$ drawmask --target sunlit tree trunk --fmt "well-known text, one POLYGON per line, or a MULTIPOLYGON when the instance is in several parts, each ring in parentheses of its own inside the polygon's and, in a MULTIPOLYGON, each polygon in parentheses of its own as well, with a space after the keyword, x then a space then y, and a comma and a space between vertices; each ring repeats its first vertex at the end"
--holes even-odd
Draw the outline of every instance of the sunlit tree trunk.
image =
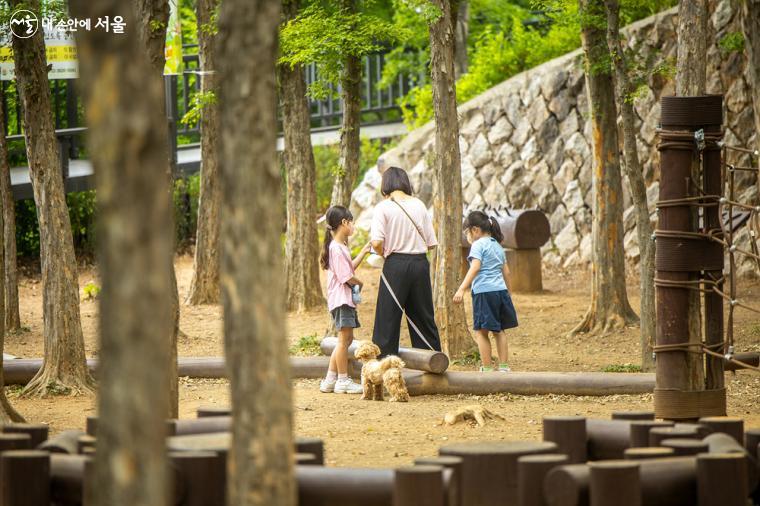
POLYGON ((462 304, 455 304, 452 299, 460 283, 462 209, 462 196, 458 122, 454 81, 454 51, 455 39, 450 0, 433 0, 433 4, 441 10, 441 16, 430 26, 431 74, 436 132, 435 137, 434 185, 436 189, 433 201, 436 230, 439 243, 434 264, 434 302, 435 314, 443 346, 450 356, 458 356, 471 347, 472 343, 462 304))
POLYGON ((585 69, 587 89, 591 111, 593 160, 592 167, 592 180, 594 199, 592 213, 592 271, 591 304, 583 319, 572 332, 594 332, 605 333, 622 328, 638 320, 629 303, 626 292, 623 247, 623 198, 621 178, 614 89, 611 72, 603 66, 609 55, 606 38, 604 0, 579 0, 579 9, 582 21, 581 37, 586 61, 585 69))
POLYGON ((228 505, 295 506, 297 499, 293 472, 292 399, 287 344, 283 336, 285 324, 285 299, 280 235, 283 223, 280 170, 276 154, 276 114, 275 71, 281 3, 276 0, 223 0, 221 9, 219 37, 219 87, 222 199, 221 258, 221 295, 224 312, 225 355, 230 380, 232 407, 232 441, 228 457, 228 505))
POLYGON ((619 105, 621 112, 624 150, 625 170, 629 182, 636 215, 637 232, 640 254, 639 266, 640 270, 641 301, 640 306, 640 340, 642 369, 648 371, 653 370, 654 366, 652 352, 655 336, 655 299, 654 276, 655 275, 653 229, 650 221, 645 182, 636 144, 635 114, 630 98, 634 91, 628 74, 626 57, 621 41, 619 27, 619 4, 617 0, 606 0, 608 28, 607 41, 612 61, 619 105))
MULTIPOLYGON (((38 30, 31 38, 12 37, 16 80, 23 111, 23 128, 40 233, 40 251, 43 291, 43 327, 44 349, 43 365, 24 390, 25 395, 46 395, 50 393, 87 393, 93 389, 93 380, 87 368, 80 317, 77 263, 74 251, 70 220, 66 203, 58 145, 54 128, 47 74, 47 65, 42 30, 38 30)), ((34 12, 40 17, 40 0, 10 0, 11 9, 15 9, 21 6, 34 12)))
MULTIPOLYGON (((0 159, 0 196, 2 200, 4 228, 3 226, 4 244, 5 274, 4 281, 5 305, 4 316, 6 333, 20 330, 21 325, 20 320, 18 290, 18 279, 15 218, 15 201, 13 196, 7 145, 5 138, 6 127, 5 118, 1 107, 0 110, 0 159)), ((0 104, 2 101, 3 90, 0 86, 0 104)))
MULTIPOLYGON (((219 239, 221 195, 219 184, 217 153, 218 137, 218 116, 216 102, 205 105, 201 113, 201 180, 193 274, 187 301, 190 305, 219 303, 219 239)), ((215 94, 217 86, 215 76, 216 61, 214 56, 216 35, 213 16, 218 7, 220 0, 197 0, 197 13, 200 68, 202 72, 201 78, 201 93, 206 94, 215 94)))
MULTIPOLYGON (((286 308, 290 311, 303 311, 324 305, 320 282, 318 260, 319 252, 319 242, 316 225, 316 171, 310 136, 310 114, 306 92, 304 68, 279 65, 279 76, 282 101, 284 140, 284 159, 287 175, 287 224, 285 262, 286 266, 286 308)), ((300 0, 284 0, 283 5, 283 23, 293 19, 298 15, 300 0)))
MULTIPOLYGON (((707 0, 681 0, 679 4, 677 57, 676 68, 676 96, 698 96, 706 93, 707 25, 709 19, 707 0)), ((689 291, 689 317, 688 342, 699 344, 702 340, 701 309, 700 292, 689 291)), ((704 388, 703 360, 702 355, 687 353, 690 388, 700 390, 704 388)), ((700 177, 699 158, 695 157, 692 167, 692 177, 699 185, 700 177)), ((697 213, 694 209, 692 217, 695 230, 698 223, 697 213)), ((699 279, 699 272, 689 275, 690 282, 699 279)))
POLYGON ((90 130, 88 141, 95 172, 98 198, 98 246, 102 291, 100 296, 99 417, 95 473, 94 502, 95 506, 166 506, 171 483, 165 448, 165 420, 169 402, 169 391, 165 388, 170 372, 166 366, 169 355, 167 335, 172 326, 171 283, 173 236, 167 232, 172 226, 168 193, 157 174, 162 174, 166 166, 167 129, 163 113, 163 89, 158 80, 149 78, 152 71, 136 32, 136 21, 132 9, 115 0, 72 0, 70 6, 73 17, 91 19, 118 12, 126 22, 125 35, 118 36, 98 30, 81 30, 76 33, 87 120, 90 130))
MULTIPOLYGON (((360 135, 362 64, 361 58, 348 54, 345 58, 341 79, 341 95, 343 106, 343 112, 340 136, 339 171, 335 177, 331 201, 331 205, 341 205, 349 208, 352 192, 358 176, 361 146, 360 135)), ((342 9, 348 13, 355 13, 357 9, 357 0, 340 0, 342 9)))
MULTIPOLYGON (((163 71, 165 64, 165 48, 166 34, 170 11, 168 0, 133 0, 136 15, 138 23, 138 35, 147 53, 151 69, 150 77, 156 81, 163 91, 164 84, 163 71)), ((172 305, 173 325, 166 336, 169 342, 169 356, 167 364, 169 374, 167 379, 170 399, 168 417, 175 419, 178 415, 178 385, 177 342, 180 315, 179 298, 176 276, 173 265, 173 254, 168 259, 171 265, 170 280, 170 296, 172 305)), ((165 162, 163 169, 166 178, 154 177, 154 183, 162 187, 170 197, 168 206, 171 210, 171 201, 173 177, 169 149, 169 140, 166 136, 167 142, 164 148, 165 162)), ((158 104, 164 114, 163 121, 168 133, 168 127, 165 111, 165 99, 158 104)), ((174 226, 173 224, 164 231, 174 238, 174 226)))

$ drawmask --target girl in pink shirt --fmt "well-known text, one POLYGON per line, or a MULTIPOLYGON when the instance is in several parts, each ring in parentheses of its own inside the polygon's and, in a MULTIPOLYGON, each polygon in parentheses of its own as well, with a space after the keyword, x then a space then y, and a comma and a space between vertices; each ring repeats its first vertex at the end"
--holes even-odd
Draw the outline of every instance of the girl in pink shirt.
POLYGON ((355 277, 355 271, 369 252, 370 244, 365 245, 357 257, 352 260, 347 244, 349 238, 354 232, 353 216, 344 206, 332 206, 326 213, 326 229, 320 262, 323 268, 327 270, 327 299, 328 307, 338 331, 338 344, 332 352, 326 377, 320 384, 320 391, 327 393, 362 393, 362 387, 347 376, 348 362, 348 348, 353 340, 353 329, 360 327, 354 302, 352 288, 356 286, 360 289, 364 284, 355 277))

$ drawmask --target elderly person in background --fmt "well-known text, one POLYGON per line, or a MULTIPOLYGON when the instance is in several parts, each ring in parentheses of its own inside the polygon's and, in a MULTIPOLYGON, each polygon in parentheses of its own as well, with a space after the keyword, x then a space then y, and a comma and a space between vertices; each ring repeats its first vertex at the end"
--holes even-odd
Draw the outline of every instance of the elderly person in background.
MULTIPOLYGON (((398 167, 390 167, 382 171, 381 193, 385 199, 374 208, 370 238, 374 251, 385 258, 379 289, 372 341, 380 347, 382 356, 398 353, 402 308, 406 315, 413 347, 440 351, 440 339, 434 316, 429 264, 426 253, 438 244, 429 214, 425 205, 422 201, 412 196, 412 190, 407 173, 398 167)), ((377 161, 379 171, 382 164, 381 159, 377 161)))

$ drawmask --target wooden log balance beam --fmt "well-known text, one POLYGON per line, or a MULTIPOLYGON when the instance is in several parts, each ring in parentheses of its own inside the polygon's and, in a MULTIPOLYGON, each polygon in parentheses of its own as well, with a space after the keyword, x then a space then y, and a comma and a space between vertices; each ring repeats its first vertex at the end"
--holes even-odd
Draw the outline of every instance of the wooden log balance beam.
MULTIPOLYGON (((398 356, 405 362, 407 368, 438 374, 444 373, 447 369, 449 365, 449 359, 447 355, 441 352, 414 348, 402 348, 399 348, 398 356)), ((328 356, 331 355, 338 343, 337 337, 326 337, 321 342, 320 346, 323 354, 328 356)), ((348 347, 348 356, 351 361, 356 361, 353 353, 365 342, 356 340, 348 347)))
MULTIPOLYGON (((436 374, 415 370, 404 370, 404 376, 410 395, 454 395, 463 394, 484 395, 502 393, 509 393, 521 395, 543 395, 552 394, 597 396, 608 395, 635 395, 653 392, 655 379, 652 373, 616 373, 530 372, 511 372, 506 374, 454 371, 436 374)), ((179 375, 196 378, 227 378, 223 359, 197 357, 189 359, 179 358, 179 375)), ((290 357, 292 378, 318 379, 324 377, 330 358, 324 357, 290 357)), ((41 366, 42 360, 15 360, 4 363, 7 384, 26 384, 41 366)), ((352 363, 350 374, 357 379, 361 373, 357 363, 352 363)))

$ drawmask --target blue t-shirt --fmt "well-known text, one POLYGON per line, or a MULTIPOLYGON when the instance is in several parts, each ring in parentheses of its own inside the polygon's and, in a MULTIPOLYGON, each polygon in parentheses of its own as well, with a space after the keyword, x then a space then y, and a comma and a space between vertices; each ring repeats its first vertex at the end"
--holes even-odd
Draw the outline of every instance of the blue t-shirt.
POLYGON ((504 251, 501 245, 492 237, 486 236, 477 240, 472 244, 468 258, 471 264, 473 259, 478 259, 481 263, 481 267, 472 284, 472 293, 474 294, 505 290, 507 289, 502 272, 502 267, 506 261, 504 251))

